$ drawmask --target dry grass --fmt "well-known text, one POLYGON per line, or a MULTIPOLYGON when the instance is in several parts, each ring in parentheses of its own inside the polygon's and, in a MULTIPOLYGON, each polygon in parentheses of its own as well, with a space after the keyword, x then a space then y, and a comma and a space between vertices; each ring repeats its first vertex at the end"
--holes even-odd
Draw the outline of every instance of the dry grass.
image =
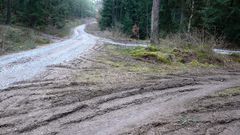
POLYGON ((119 28, 107 29, 103 31, 101 31, 98 25, 99 24, 93 23, 95 24, 89 24, 86 28, 86 30, 87 32, 100 37, 107 38, 114 40, 126 41, 130 41, 133 39, 130 39, 128 35, 124 34, 119 28))
POLYGON ((83 22, 82 20, 78 19, 74 19, 72 20, 68 20, 64 27, 59 29, 60 28, 56 28, 52 26, 48 26, 45 28, 40 31, 43 31, 45 33, 59 37, 65 37, 70 35, 72 29, 77 26, 81 25, 83 22))
POLYGON ((226 56, 218 54, 217 54, 213 51, 213 47, 214 48, 227 45, 227 43, 223 41, 224 37, 220 37, 216 39, 215 36, 211 35, 210 34, 203 31, 197 30, 191 33, 187 33, 169 34, 165 39, 161 39, 161 43, 159 46, 164 48, 174 48, 180 52, 184 55, 188 53, 196 55, 197 59, 193 59, 193 65, 200 65, 195 63, 206 64, 210 64, 231 67, 234 65, 240 60, 238 56, 226 56))
POLYGON ((0 55, 8 53, 17 52, 19 51, 32 49, 36 48, 36 46, 50 43, 50 39, 46 38, 48 37, 41 36, 43 35, 39 32, 35 30, 28 28, 17 26, 9 26, 1 25, 0 28, 0 49, 0 55))
POLYGON ((169 46, 179 47, 192 46, 208 46, 208 48, 214 48, 221 45, 221 46, 226 43, 222 40, 225 38, 221 37, 220 37, 216 39, 215 36, 214 36, 210 34, 205 31, 201 30, 196 30, 190 33, 182 33, 170 34, 164 39, 166 40, 162 40, 163 43, 169 46))
POLYGON ((240 95, 240 87, 237 87, 233 88, 227 89, 223 91, 218 93, 218 96, 223 97, 235 96, 240 95))
MULTIPOLYGON (((198 63, 198 65, 195 63, 186 63, 186 64, 179 62, 171 60, 169 57, 164 57, 164 59, 168 60, 169 63, 165 63, 156 59, 152 58, 146 58, 146 56, 142 57, 142 54, 147 55, 148 53, 144 54, 143 52, 147 52, 151 53, 151 51, 146 51, 149 50, 156 51, 153 46, 151 49, 147 48, 143 48, 139 47, 135 48, 129 47, 131 48, 124 48, 117 46, 110 45, 106 45, 104 48, 104 53, 107 53, 96 58, 102 62, 100 63, 104 63, 111 66, 111 69, 115 69, 127 72, 142 74, 157 75, 157 74, 161 75, 165 75, 171 73, 181 73, 196 70, 204 68, 204 69, 208 68, 209 69, 215 67, 214 65, 208 64, 202 64, 198 63)), ((164 54, 164 56, 169 56, 166 54, 172 54, 170 53, 172 49, 167 49, 165 50, 161 50, 160 54, 164 54)), ((158 54, 153 56, 157 58, 159 58, 158 54)))

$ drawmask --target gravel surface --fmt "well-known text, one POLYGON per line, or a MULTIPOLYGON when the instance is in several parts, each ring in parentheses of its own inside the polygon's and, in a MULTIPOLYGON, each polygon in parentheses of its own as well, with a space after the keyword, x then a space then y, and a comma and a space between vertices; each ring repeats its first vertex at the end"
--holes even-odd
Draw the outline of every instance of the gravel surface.
POLYGON ((98 44, 102 44, 103 42, 111 44, 126 46, 146 46, 140 44, 132 43, 134 44, 128 43, 121 43, 115 42, 109 39, 103 38, 99 38, 95 36, 89 34, 84 31, 86 26, 86 23, 74 29, 74 32, 71 38, 64 41, 51 44, 47 46, 32 50, 0 57, 0 89, 8 87, 11 84, 17 82, 26 80, 31 78, 45 71, 47 66, 58 64, 73 60, 98 44))
POLYGON ((74 29, 74 33, 70 39, 60 42, 52 44, 51 45, 28 51, 15 54, 8 55, 6 56, 0 57, 0 88, 3 88, 8 86, 12 83, 29 79, 40 73, 45 70, 47 66, 55 64, 63 63, 63 62, 71 60, 75 58, 79 55, 83 53, 94 46, 95 45, 97 40, 92 36, 83 31, 86 25, 82 25, 74 29))
MULTIPOLYGON (((225 71, 221 70, 208 73, 205 71, 193 74, 192 73, 172 74, 163 76, 159 75, 149 75, 145 73, 136 74, 118 69, 113 66, 96 59, 104 55, 98 55, 94 58, 90 58, 86 55, 67 63, 51 66, 42 77, 19 83, 0 92, 0 135, 70 135, 112 135, 125 134, 142 135, 154 135, 165 134, 170 135, 181 134, 197 135, 202 134, 219 133, 215 126, 221 126, 226 135, 239 134, 239 124, 240 120, 239 109, 239 95, 230 99, 222 98, 223 99, 202 101, 206 97, 219 91, 238 86, 240 81, 240 73, 237 71, 225 71)), ((95 48, 92 53, 98 53, 100 48, 95 48)))
POLYGON ((219 54, 223 54, 227 55, 234 54, 240 54, 240 51, 235 51, 223 49, 213 49, 213 51, 219 54))

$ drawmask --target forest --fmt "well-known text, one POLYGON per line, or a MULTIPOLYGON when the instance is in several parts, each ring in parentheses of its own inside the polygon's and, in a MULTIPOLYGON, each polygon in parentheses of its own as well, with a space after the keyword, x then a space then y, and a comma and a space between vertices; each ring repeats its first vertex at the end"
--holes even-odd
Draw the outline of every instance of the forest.
MULTIPOLYGON (((217 38, 222 38, 226 41, 234 44, 239 46, 240 42, 240 0, 160 0, 159 11, 159 24, 160 36, 163 37, 171 33, 180 33, 196 31, 196 30, 201 31, 205 33, 213 35, 217 38)), ((152 0, 103 0, 103 8, 101 12, 101 18, 99 22, 102 30, 115 27, 121 29, 124 33, 131 34, 132 28, 136 23, 140 30, 139 34, 141 39, 149 38, 150 34, 151 22, 152 0)))
POLYGON ((4 24, 18 24, 26 26, 35 27, 50 25, 60 28, 64 26, 66 20, 72 18, 78 18, 90 16, 93 16, 95 11, 94 12, 94 7, 92 1, 84 0, 1 0, 0 3, 0 23, 4 24))
POLYGON ((240 135, 240 0, 0 0, 0 135, 240 135))

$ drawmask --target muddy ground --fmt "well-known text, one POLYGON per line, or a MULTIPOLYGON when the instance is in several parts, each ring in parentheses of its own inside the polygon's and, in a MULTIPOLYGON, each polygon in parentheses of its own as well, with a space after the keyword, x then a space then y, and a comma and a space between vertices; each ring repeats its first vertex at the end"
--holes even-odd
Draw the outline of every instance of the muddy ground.
POLYGON ((79 56, 77 59, 64 64, 49 66, 47 71, 31 80, 17 83, 8 88, 4 89, 0 91, 0 135, 17 135, 21 134, 28 135, 63 135, 67 134, 90 135, 96 134, 101 135, 129 134, 138 135, 159 135, 166 134, 173 135, 178 134, 201 135, 205 134, 210 135, 220 134, 221 135, 240 135, 240 92, 233 95, 223 95, 218 93, 229 88, 234 88, 240 86, 240 74, 239 67, 230 68, 214 67, 206 69, 200 68, 192 68, 168 66, 155 63, 147 63, 119 54, 119 47, 98 45, 84 56, 79 56))

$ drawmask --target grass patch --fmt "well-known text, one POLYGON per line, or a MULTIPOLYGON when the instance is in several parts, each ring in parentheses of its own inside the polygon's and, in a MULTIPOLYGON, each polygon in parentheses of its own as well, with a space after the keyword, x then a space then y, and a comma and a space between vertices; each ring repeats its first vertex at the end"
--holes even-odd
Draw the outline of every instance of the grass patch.
POLYGON ((33 49, 40 45, 52 43, 50 37, 45 36, 41 33, 43 32, 50 35, 54 35, 58 37, 65 37, 70 34, 72 28, 77 26, 81 24, 83 22, 78 19, 74 19, 76 20, 69 20, 64 27, 59 29, 52 26, 49 26, 43 29, 40 29, 41 32, 29 28, 17 26, 12 26, 0 25, 0 55, 4 55, 2 54, 17 52, 25 50, 33 49))
POLYGON ((50 40, 47 38, 41 35, 41 33, 32 29, 26 28, 27 27, 13 26, 9 26, 1 25, 0 28, 0 52, 1 50, 0 55, 2 54, 16 52, 24 50, 34 49, 35 48, 39 45, 46 44, 50 43, 50 40))
POLYGON ((131 49, 128 51, 130 55, 134 57, 136 59, 145 61, 150 62, 157 62, 166 64, 170 64, 171 62, 170 56, 166 53, 161 52, 158 47, 152 46, 150 46, 146 48, 140 47, 136 47, 138 48, 131 49))
POLYGON ((151 45, 149 47, 145 48, 143 47, 129 48, 123 51, 125 55, 129 55, 138 60, 147 62, 152 63, 159 63, 171 65, 173 64, 175 65, 179 65, 183 64, 194 67, 214 67, 215 65, 219 65, 223 64, 223 60, 216 55, 210 50, 208 49, 204 46, 195 47, 189 46, 179 48, 175 47, 173 48, 167 47, 163 45, 159 47, 151 45))
MULTIPOLYGON (((102 56, 98 59, 104 63, 111 66, 113 68, 118 69, 129 72, 138 73, 155 74, 159 74, 163 75, 175 72, 176 73, 188 72, 188 71, 200 68, 213 68, 217 66, 213 64, 203 63, 202 63, 198 61, 197 57, 191 57, 194 59, 191 59, 187 62, 183 62, 182 60, 185 56, 181 55, 179 57, 179 53, 177 53, 175 51, 179 52, 177 51, 181 50, 176 48, 171 48, 162 46, 162 47, 151 46, 146 48, 142 47, 128 47, 124 48, 119 46, 110 45, 106 45, 105 47, 105 51, 108 55, 106 57, 102 56)), ((185 49, 186 55, 189 59, 189 55, 191 56, 192 52, 195 52, 190 49, 185 49)))
MULTIPOLYGON (((176 62, 171 62, 171 60, 168 60, 172 63, 165 62, 167 63, 164 63, 158 60, 153 59, 149 60, 144 59, 142 56, 132 56, 138 54, 138 51, 148 51, 148 48, 138 47, 133 48, 131 47, 125 48, 117 46, 110 45, 106 45, 104 52, 108 55, 104 55, 100 57, 98 57, 98 61, 99 60, 105 64, 110 65, 112 68, 125 71, 127 72, 138 73, 155 74, 159 74, 163 75, 174 72, 175 71, 183 72, 189 70, 190 65, 180 63, 176 62)), ((171 50, 166 49, 162 49, 160 53, 164 52, 163 54, 168 52, 171 50)), ((156 52, 160 52, 155 49, 154 50, 156 52)), ((157 58, 158 56, 154 57, 157 58)))
POLYGON ((178 123, 183 126, 186 126, 192 124, 196 124, 197 122, 197 118, 191 117, 189 117, 184 115, 180 117, 178 123))
POLYGON ((227 89, 223 91, 218 93, 218 96, 223 97, 235 96, 240 95, 240 87, 237 87, 233 88, 227 89))
POLYGON ((240 63, 240 54, 234 53, 229 56, 234 62, 240 63))

